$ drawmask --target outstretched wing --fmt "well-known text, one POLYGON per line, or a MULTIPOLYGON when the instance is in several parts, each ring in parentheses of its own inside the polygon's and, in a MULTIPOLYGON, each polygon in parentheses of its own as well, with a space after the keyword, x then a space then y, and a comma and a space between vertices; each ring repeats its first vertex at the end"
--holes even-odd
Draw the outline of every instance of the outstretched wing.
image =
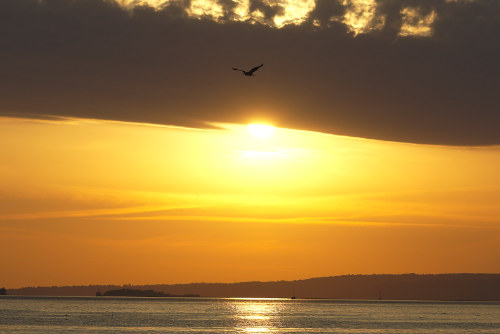
POLYGON ((246 72, 244 70, 238 69, 233 67, 232 69, 237 71, 246 72))
POLYGON ((249 71, 247 71, 251 74, 252 74, 256 71, 265 64, 262 64, 253 68, 249 71))

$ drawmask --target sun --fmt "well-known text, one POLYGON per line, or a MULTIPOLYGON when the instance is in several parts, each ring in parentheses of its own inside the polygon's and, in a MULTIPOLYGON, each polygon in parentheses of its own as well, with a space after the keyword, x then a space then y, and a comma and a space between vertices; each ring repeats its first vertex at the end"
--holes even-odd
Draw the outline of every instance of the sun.
POLYGON ((262 139, 270 137, 273 134, 274 130, 274 126, 265 124, 249 124, 248 127, 249 132, 254 136, 258 138, 262 138, 262 139))

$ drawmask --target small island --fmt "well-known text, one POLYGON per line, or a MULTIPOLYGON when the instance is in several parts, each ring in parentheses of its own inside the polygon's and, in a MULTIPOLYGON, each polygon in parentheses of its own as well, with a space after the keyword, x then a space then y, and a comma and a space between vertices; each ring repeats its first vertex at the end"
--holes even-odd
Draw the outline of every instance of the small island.
POLYGON ((96 296, 114 296, 137 297, 200 297, 200 295, 194 294, 188 294, 178 295, 170 294, 152 290, 146 290, 124 289, 118 289, 116 290, 111 290, 101 293, 100 291, 96 292, 96 296))

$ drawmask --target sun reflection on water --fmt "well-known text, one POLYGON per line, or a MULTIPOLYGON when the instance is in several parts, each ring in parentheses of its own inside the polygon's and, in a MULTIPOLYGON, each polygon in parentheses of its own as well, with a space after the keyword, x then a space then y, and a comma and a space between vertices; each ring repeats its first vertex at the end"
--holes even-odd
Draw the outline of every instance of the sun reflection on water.
POLYGON ((272 332, 270 328, 264 327, 254 327, 252 328, 246 328, 242 330, 246 333, 268 333, 272 332))
POLYGON ((246 333, 269 333, 278 331, 277 325, 278 321, 278 316, 283 305, 272 300, 266 299, 257 299, 253 298, 251 299, 245 299, 235 303, 231 303, 232 311, 234 312, 234 316, 237 321, 235 331, 246 333))

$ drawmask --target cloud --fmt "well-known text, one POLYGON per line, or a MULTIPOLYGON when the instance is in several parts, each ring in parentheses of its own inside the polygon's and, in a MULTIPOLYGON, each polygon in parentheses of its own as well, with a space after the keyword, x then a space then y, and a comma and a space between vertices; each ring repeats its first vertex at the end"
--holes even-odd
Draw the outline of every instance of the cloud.
POLYGON ((198 14, 192 12, 196 1, 178 0, 158 3, 155 9, 146 5, 127 7, 110 0, 5 0, 0 3, 0 115, 27 117, 45 115, 94 118, 198 127, 205 127, 208 122, 245 122, 264 117, 281 126, 378 139, 422 143, 462 145, 500 144, 499 81, 500 19, 498 2, 485 0, 465 1, 341 1, 316 0, 315 8, 292 6, 293 1, 229 1, 198 2, 204 7, 198 14), (231 67, 250 67, 265 62, 265 68, 254 78, 246 78, 233 71, 231 67), (277 29, 278 17, 289 23, 277 29))

